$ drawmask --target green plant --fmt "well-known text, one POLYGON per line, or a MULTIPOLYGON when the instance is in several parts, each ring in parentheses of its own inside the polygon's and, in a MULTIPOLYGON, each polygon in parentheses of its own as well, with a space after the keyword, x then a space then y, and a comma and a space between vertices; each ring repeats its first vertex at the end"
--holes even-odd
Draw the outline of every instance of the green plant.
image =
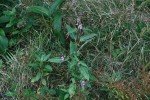
POLYGON ((39 14, 43 16, 45 16, 49 18, 49 20, 53 19, 53 29, 55 36, 56 36, 60 39, 61 43, 65 46, 65 38, 64 34, 62 30, 62 18, 61 11, 61 7, 65 0, 55 0, 51 5, 47 5, 50 7, 33 6, 29 6, 31 7, 27 8, 27 12, 31 13, 35 13, 39 14))
POLYGON ((50 54, 46 55, 47 54, 43 54, 41 55, 35 54, 35 63, 30 63, 29 66, 36 71, 37 69, 37 73, 38 72, 34 78, 32 78, 31 82, 34 82, 32 83, 39 81, 41 78, 41 82, 45 87, 46 85, 46 78, 45 77, 49 75, 49 73, 53 71, 52 67, 48 64, 47 63, 48 60, 50 56, 50 54))
POLYGON ((5 33, 2 28, 1 30, 0 28, 0 53, 2 53, 6 52, 6 51, 8 47, 8 40, 6 36, 5 37, 5 33))
MULTIPOLYGON (((6 52, 6 50, 10 47, 15 46, 20 43, 21 39, 23 39, 24 33, 28 32, 32 26, 33 24, 33 19, 29 17, 24 16, 25 14, 25 9, 24 11, 22 7, 21 9, 23 10, 21 11, 18 10, 18 6, 16 6, 9 9, 3 10, 1 15, 0 18, 0 39, 1 43, 0 52, 2 53, 6 52)), ((25 40, 25 37, 24 38, 25 40)))
MULTIPOLYGON (((52 58, 48 60, 52 63, 62 63, 63 60, 64 63, 64 61, 68 63, 67 65, 68 67, 68 74, 72 77, 71 80, 72 82, 67 90, 66 89, 62 89, 67 93, 64 98, 67 99, 67 98, 71 98, 72 96, 76 94, 77 90, 77 82, 78 80, 81 84, 83 90, 83 94, 84 92, 87 94, 89 92, 85 92, 85 91, 86 87, 85 89, 85 83, 87 87, 91 87, 91 85, 89 83, 90 80, 94 81, 98 81, 97 80, 90 72, 90 69, 89 68, 84 61, 83 61, 79 59, 82 54, 81 54, 80 50, 82 49, 83 45, 78 49, 77 44, 78 41, 81 42, 85 42, 85 43, 91 39, 95 36, 97 35, 95 34, 87 34, 83 36, 79 37, 78 35, 77 37, 77 30, 79 29, 75 28, 76 29, 71 28, 68 24, 67 27, 68 33, 67 33, 75 42, 70 41, 70 48, 69 55, 65 58, 63 55, 61 59, 61 60, 60 60, 53 58, 52 58), (81 82, 83 81, 84 83, 81 82), (78 36, 78 39, 77 38, 78 36), (88 81, 85 81, 86 80, 88 81)), ((84 29, 83 30, 84 32, 84 29)))

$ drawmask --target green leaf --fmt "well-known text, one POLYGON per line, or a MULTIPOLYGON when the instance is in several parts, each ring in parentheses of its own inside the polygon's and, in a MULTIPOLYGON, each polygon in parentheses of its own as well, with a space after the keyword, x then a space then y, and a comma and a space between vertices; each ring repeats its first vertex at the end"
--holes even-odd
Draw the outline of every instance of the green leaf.
POLYGON ((39 65, 35 63, 31 63, 30 62, 29 67, 36 69, 40 68, 39 67, 39 65))
POLYGON ((15 7, 11 10, 9 10, 3 11, 3 14, 9 16, 15 16, 16 15, 16 11, 15 7))
POLYGON ((1 27, 0 29, 0 36, 5 36, 5 33, 3 29, 1 27))
POLYGON ((0 24, 4 23, 9 22, 10 18, 9 16, 4 16, 6 15, 0 17, 0 24))
POLYGON ((79 65, 80 64, 85 67, 89 67, 82 61, 79 61, 79 65))
POLYGON ((34 78, 32 78, 31 82, 33 82, 33 83, 37 81, 35 76, 34 78))
POLYGON ((65 95, 68 94, 67 92, 62 89, 58 89, 57 92, 59 96, 59 100, 64 100, 65 95))
POLYGON ((49 62, 56 63, 61 63, 62 61, 60 57, 54 57, 56 58, 52 58, 48 60, 49 62))
POLYGON ((40 6, 30 6, 30 7, 26 9, 28 10, 26 11, 31 12, 39 14, 44 15, 48 17, 49 17, 49 13, 48 9, 45 8, 40 6))
POLYGON ((77 29, 75 28, 70 27, 72 26, 66 25, 67 31, 68 31, 67 35, 69 35, 72 39, 76 40, 77 38, 77 33, 76 35, 77 29))
POLYGON ((75 95, 76 89, 76 85, 77 84, 73 83, 71 84, 70 85, 68 91, 71 97, 74 95, 75 95))
POLYGON ((43 75, 44 76, 46 76, 50 74, 48 72, 44 72, 43 75))
POLYGON ((69 99, 70 94, 69 96, 69 94, 65 94, 64 99, 65 100, 69 99))
POLYGON ((45 55, 47 54, 43 54, 40 59, 41 62, 43 62, 47 61, 51 54, 45 55))
POLYGON ((36 79, 38 82, 39 78, 40 80, 41 74, 39 71, 38 74, 36 75, 36 79))
POLYGON ((80 42, 82 42, 92 38, 96 36, 96 34, 87 34, 89 35, 85 35, 81 37, 80 38, 80 42))
POLYGON ((12 16, 14 17, 11 17, 9 22, 10 23, 6 24, 6 28, 12 27, 16 22, 17 24, 16 16, 12 16))
POLYGON ((74 42, 70 42, 70 56, 72 54, 76 54, 77 50, 77 47, 75 43, 74 42))
POLYGON ((90 74, 90 80, 97 82, 98 80, 94 75, 90 74))
POLYGON ((59 37, 61 33, 62 23, 62 17, 60 13, 61 12, 56 12, 54 16, 53 28, 56 35, 57 34, 59 37))
POLYGON ((33 81, 33 83, 38 81, 40 79, 41 75, 41 73, 39 71, 36 76, 37 77, 34 77, 31 81, 32 83, 33 81))
POLYGON ((87 28, 83 28, 83 31, 91 32, 93 31, 87 28))
POLYGON ((73 72, 71 72, 71 74, 74 78, 81 79, 79 75, 73 72))
POLYGON ((6 52, 6 51, 8 47, 8 39, 6 37, 2 36, 0 36, 0 52, 2 53, 6 52))
POLYGON ((56 13, 57 8, 61 7, 59 6, 65 1, 63 0, 55 0, 52 4, 49 9, 50 14, 48 15, 51 16, 55 11, 56 13))
POLYGON ((42 79, 42 83, 45 87, 46 85, 46 80, 44 79, 42 79))
POLYGON ((77 61, 73 61, 68 63, 68 67, 71 69, 75 67, 77 65, 77 61))
POLYGON ((89 80, 89 73, 87 68, 85 67, 80 66, 79 69, 81 73, 84 77, 85 79, 89 80))
POLYGON ((45 65, 45 69, 43 70, 50 72, 54 71, 53 70, 51 66, 49 65, 45 65))
POLYGON ((64 46, 65 44, 65 37, 63 32, 62 31, 62 17, 60 12, 58 10, 54 15, 53 27, 54 33, 60 40, 60 41, 64 46))

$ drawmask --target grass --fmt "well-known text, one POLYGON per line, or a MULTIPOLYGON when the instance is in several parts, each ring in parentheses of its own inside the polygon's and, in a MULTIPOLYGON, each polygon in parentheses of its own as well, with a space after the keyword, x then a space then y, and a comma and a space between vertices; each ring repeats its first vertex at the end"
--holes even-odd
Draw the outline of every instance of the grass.
MULTIPOLYGON (((36 54, 41 58, 43 54, 47 54, 51 53, 51 57, 58 57, 64 55, 68 57, 70 48, 69 47, 70 41, 74 41, 69 37, 67 38, 67 33, 66 24, 72 27, 76 27, 76 19, 80 18, 84 28, 90 29, 92 31, 78 32, 78 36, 80 37, 84 35, 94 33, 98 35, 92 40, 88 40, 84 43, 76 41, 75 42, 81 54, 78 58, 83 60, 89 67, 89 71, 96 77, 98 81, 87 81, 87 85, 86 92, 83 92, 80 82, 81 80, 76 79, 76 85, 77 89, 75 94, 71 97, 70 94, 70 100, 103 100, 107 99, 126 100, 136 99, 141 100, 150 100, 150 94, 149 92, 150 88, 150 69, 149 65, 150 56, 149 58, 150 50, 150 40, 149 36, 150 30, 150 22, 149 18, 150 14, 150 9, 148 4, 144 4, 144 0, 75 0, 66 0, 61 8, 63 21, 62 27, 62 31, 65 35, 66 42, 66 46, 64 47, 59 40, 53 29, 52 18, 49 19, 45 17, 34 16, 36 20, 34 21, 35 26, 30 29, 31 30, 22 35, 19 43, 12 47, 10 47, 6 54, 0 54, 0 61, 4 62, 0 65, 0 93, 4 96, 0 96, 2 98, 4 97, 9 99, 20 100, 20 99, 25 100, 29 99, 34 100, 34 99, 51 100, 59 100, 65 92, 58 89, 68 89, 73 81, 71 81, 72 77, 73 77, 68 67, 67 62, 63 64, 52 64, 46 61, 42 63, 44 67, 44 64, 48 64, 52 67, 53 71, 47 76, 43 76, 46 80, 46 82, 48 89, 44 87, 41 81, 33 83, 31 82, 32 78, 37 75, 38 71, 44 73, 43 67, 37 70, 30 68, 29 64, 33 63, 40 64, 35 56, 36 54), (48 90, 51 93, 47 93, 48 90)), ((39 2, 35 2, 35 0, 21 0, 23 7, 19 7, 22 9, 28 7, 32 5, 37 5, 44 6, 40 2, 44 2, 50 4, 52 3, 52 0, 38 0, 39 2)), ((29 16, 33 16, 32 14, 29 16)))

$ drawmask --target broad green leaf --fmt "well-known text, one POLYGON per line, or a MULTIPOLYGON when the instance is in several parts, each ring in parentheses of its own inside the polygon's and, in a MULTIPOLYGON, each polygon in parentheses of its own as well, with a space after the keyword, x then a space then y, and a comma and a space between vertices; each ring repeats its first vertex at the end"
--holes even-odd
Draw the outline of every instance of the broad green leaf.
POLYGON ((75 55, 73 56, 76 61, 79 61, 78 57, 75 55))
POLYGON ((33 82, 33 83, 37 81, 35 76, 34 78, 32 78, 31 82, 33 82))
POLYGON ((0 52, 2 53, 6 52, 6 51, 8 47, 8 39, 6 37, 2 36, 0 36, 0 52))
POLYGON ((84 77, 85 79, 89 80, 89 73, 87 68, 85 67, 80 66, 79 69, 81 73, 84 77))
POLYGON ((46 85, 46 80, 44 79, 42 79, 42 83, 45 87, 46 85))
POLYGON ((76 54, 77 50, 77 47, 75 43, 74 42, 70 42, 70 56, 72 54, 76 54))
POLYGON ((10 23, 6 24, 6 28, 12 27, 13 25, 17 23, 16 16, 12 16, 14 17, 11 17, 9 22, 10 23))
POLYGON ((5 36, 5 33, 3 29, 1 27, 0 29, 0 36, 5 36))
POLYGON ((80 38, 80 42, 82 42, 92 38, 96 36, 96 34, 87 34, 89 35, 85 35, 81 37, 80 38))
POLYGON ((16 11, 15 7, 11 10, 9 10, 3 11, 3 14, 9 16, 15 16, 16 15, 16 11))
POLYGON ((53 27, 54 33, 60 40, 61 44, 63 44, 65 47, 65 37, 63 32, 62 31, 62 17, 60 12, 58 10, 54 15, 53 27))
POLYGON ((54 15, 54 20, 53 25, 54 33, 58 36, 60 37, 62 35, 59 35, 63 33, 61 33, 62 23, 62 17, 60 13, 60 12, 57 11, 54 15))
POLYGON ((77 55, 73 55, 69 57, 73 60, 71 61, 75 61, 79 62, 79 59, 77 55))
POLYGON ((68 91, 71 97, 74 95, 75 95, 76 89, 76 84, 72 83, 73 84, 70 84, 68 91))
POLYGON ((56 58, 52 58, 48 60, 49 62, 56 63, 61 63, 62 61, 60 57, 54 57, 56 58))
POLYGON ((49 13, 48 9, 45 8, 40 6, 31 6, 28 8, 27 9, 28 12, 33 12, 39 14, 44 15, 48 17, 49 17, 49 13))
POLYGON ((66 25, 67 31, 68 31, 67 35, 69 35, 72 39, 76 40, 77 38, 77 33, 76 35, 77 29, 75 28, 70 27, 72 26, 66 25))
POLYGON ((36 80, 38 81, 40 79, 41 75, 41 73, 39 71, 36 76, 36 80))
POLYGON ((53 28, 56 35, 59 36, 60 41, 63 46, 67 45, 65 43, 65 38, 64 34, 61 30, 62 22, 62 18, 60 12, 59 13, 60 8, 59 8, 61 5, 65 0, 53 0, 55 1, 51 4, 53 5, 50 5, 49 12, 50 12, 49 16, 52 16, 50 15, 54 14, 54 27, 53 28))
POLYGON ((50 54, 46 55, 47 54, 43 54, 40 58, 40 61, 43 62, 47 61, 50 56, 50 54))
POLYGON ((51 6, 50 4, 49 12, 50 12, 49 16, 51 16, 55 11, 56 13, 57 8, 61 7, 59 6, 65 1, 63 0, 55 0, 52 4, 51 6))
POLYGON ((41 62, 41 56, 39 54, 35 54, 34 57, 35 57, 37 61, 41 62))
POLYGON ((40 68, 39 67, 39 65, 35 63, 31 63, 30 62, 29 67, 36 69, 40 68))
POLYGON ((10 18, 9 16, 4 16, 6 15, 0 17, 0 24, 4 23, 9 22, 10 18))
POLYGON ((45 72, 44 71, 43 76, 45 76, 49 75, 49 72, 45 72))
POLYGON ((49 72, 53 71, 52 67, 49 65, 45 65, 45 66, 44 70, 49 72))
POLYGON ((65 94, 64 99, 64 100, 68 100, 68 99, 70 95, 69 94, 65 94))
POLYGON ((33 83, 38 81, 40 79, 41 75, 41 73, 39 71, 36 76, 37 77, 32 78, 31 82, 33 82, 33 83))

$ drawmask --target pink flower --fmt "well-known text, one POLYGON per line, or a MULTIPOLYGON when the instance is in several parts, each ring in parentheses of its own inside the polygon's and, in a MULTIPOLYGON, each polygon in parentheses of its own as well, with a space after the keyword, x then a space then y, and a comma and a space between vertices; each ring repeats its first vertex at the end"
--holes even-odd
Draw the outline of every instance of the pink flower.
POLYGON ((83 80, 81 84, 82 84, 83 88, 86 84, 87 83, 83 80))
POLYGON ((61 61, 64 61, 65 60, 64 56, 61 56, 61 61))
POLYGON ((81 30, 83 29, 83 28, 82 24, 81 24, 77 27, 81 30))
POLYGON ((77 17, 77 23, 79 24, 81 22, 79 17, 78 19, 77 17))

